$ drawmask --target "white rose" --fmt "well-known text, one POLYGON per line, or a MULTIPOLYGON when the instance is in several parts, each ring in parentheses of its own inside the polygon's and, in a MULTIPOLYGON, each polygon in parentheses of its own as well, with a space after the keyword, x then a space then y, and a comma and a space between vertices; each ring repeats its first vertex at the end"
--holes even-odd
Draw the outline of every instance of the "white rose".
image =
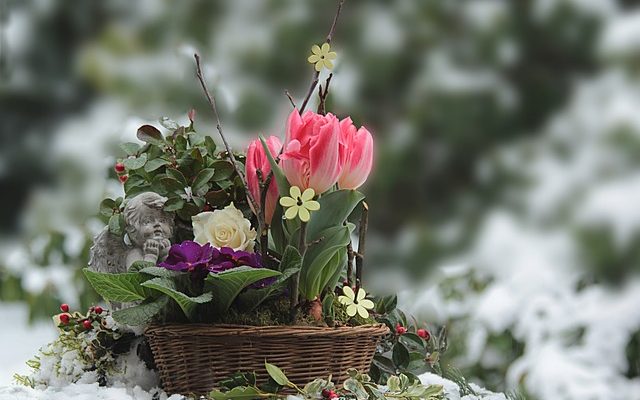
POLYGON ((221 210, 216 210, 212 212, 203 212, 192 217, 192 223, 194 235, 194 241, 201 244, 209 243, 215 247, 229 247, 235 250, 253 251, 256 235, 256 231, 252 229, 250 221, 243 217, 243 213, 232 204, 221 210))

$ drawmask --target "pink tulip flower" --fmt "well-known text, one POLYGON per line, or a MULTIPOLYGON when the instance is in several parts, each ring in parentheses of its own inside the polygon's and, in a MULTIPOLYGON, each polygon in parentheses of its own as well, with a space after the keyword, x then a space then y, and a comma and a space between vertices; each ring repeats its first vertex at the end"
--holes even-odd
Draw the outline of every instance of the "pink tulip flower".
MULTIPOLYGON (((245 166, 247 183, 252 196, 256 202, 260 205, 261 198, 259 177, 256 170, 260 169, 262 174, 262 179, 266 179, 271 171, 271 167, 263 146, 260 140, 256 139, 250 143, 247 151, 246 164, 245 166)), ((265 204, 265 218, 267 225, 271 222, 279 196, 275 178, 272 178, 267 192, 265 204)), ((275 136, 270 136, 266 141, 268 148, 274 159, 278 156, 280 149, 282 145, 279 138, 275 136)), ((252 210, 257 214, 259 210, 252 210)))
POLYGON ((304 190, 311 187, 318 194, 322 194, 336 184, 342 172, 342 167, 346 158, 346 148, 341 140, 340 121, 332 114, 322 115, 308 111, 301 117, 295 108, 291 113, 287 121, 284 151, 281 157, 281 166, 286 177, 290 184, 304 190))
POLYGON ((346 149, 343 169, 338 181, 338 185, 340 189, 357 189, 366 181, 372 168, 373 162, 373 139, 371 134, 364 126, 357 130, 353 124, 351 118, 347 117, 340 122, 341 134, 341 140, 346 149))

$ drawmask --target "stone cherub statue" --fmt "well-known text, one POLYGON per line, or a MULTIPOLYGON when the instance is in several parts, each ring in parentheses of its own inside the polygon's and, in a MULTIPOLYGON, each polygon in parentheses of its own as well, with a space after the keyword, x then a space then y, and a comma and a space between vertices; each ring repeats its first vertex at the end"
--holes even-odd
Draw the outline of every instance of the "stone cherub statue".
POLYGON ((95 237, 93 245, 90 250, 89 268, 98 272, 119 273, 126 272, 134 262, 143 260, 155 263, 166 258, 174 231, 174 217, 172 213, 162 210, 167 199, 154 192, 144 192, 128 200, 124 208, 125 234, 124 238, 110 233, 107 227, 95 237))

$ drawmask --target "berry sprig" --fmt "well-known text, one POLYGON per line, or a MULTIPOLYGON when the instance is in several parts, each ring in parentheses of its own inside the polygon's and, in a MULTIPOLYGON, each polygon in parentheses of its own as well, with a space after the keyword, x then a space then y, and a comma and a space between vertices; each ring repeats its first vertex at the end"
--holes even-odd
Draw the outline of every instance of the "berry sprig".
POLYGON ((128 174, 126 174, 126 170, 125 165, 121 162, 116 162, 115 166, 114 164, 114 169, 118 176, 119 181, 124 184, 128 179, 128 174))
POLYGON ((59 306, 62 313, 54 316, 53 318, 57 327, 65 331, 74 331, 77 333, 94 329, 94 327, 102 327, 104 319, 106 316, 105 310, 100 306, 93 306, 89 308, 86 314, 75 311, 71 314, 69 304, 64 303, 59 306), (97 321, 97 325, 93 324, 97 321))

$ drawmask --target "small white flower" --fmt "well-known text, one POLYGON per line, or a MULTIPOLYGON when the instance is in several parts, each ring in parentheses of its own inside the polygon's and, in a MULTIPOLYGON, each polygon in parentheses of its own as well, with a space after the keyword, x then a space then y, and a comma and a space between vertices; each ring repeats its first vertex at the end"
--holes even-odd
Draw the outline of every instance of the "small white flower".
POLYGON ((357 297, 352 288, 348 286, 343 286, 343 293, 345 294, 338 297, 338 301, 342 304, 347 306, 346 312, 348 316, 352 317, 358 314, 363 318, 369 318, 369 310, 374 308, 374 303, 370 300, 366 299, 366 292, 361 288, 358 290, 357 297))

